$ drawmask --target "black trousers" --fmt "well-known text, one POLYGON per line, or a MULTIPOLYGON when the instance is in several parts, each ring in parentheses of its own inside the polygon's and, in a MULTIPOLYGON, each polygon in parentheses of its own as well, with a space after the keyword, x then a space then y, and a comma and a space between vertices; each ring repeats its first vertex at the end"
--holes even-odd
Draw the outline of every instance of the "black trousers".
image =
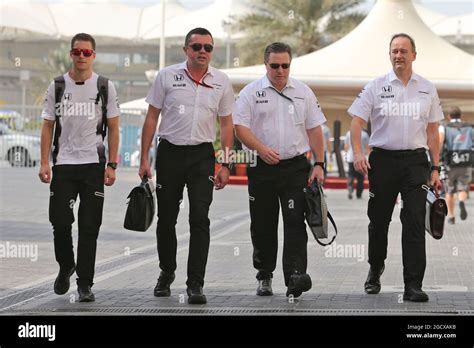
POLYGON ((401 193, 402 207, 400 216, 402 224, 402 252, 404 281, 406 285, 413 285, 421 287, 426 266, 425 235, 425 208, 427 192, 421 187, 429 181, 430 166, 425 150, 421 149, 409 151, 390 151, 374 148, 369 157, 370 166, 369 175, 370 197, 368 205, 368 215, 370 222, 368 230, 369 238, 369 262, 371 266, 380 267, 384 264, 387 254, 387 236, 393 210, 398 193, 401 193))
POLYGON ((358 180, 357 181, 356 188, 356 196, 360 198, 362 195, 364 188, 364 175, 360 173, 355 170, 353 162, 348 162, 349 167, 348 172, 348 181, 347 181, 349 193, 350 191, 351 195, 354 189, 354 179, 358 180))
POLYGON ((279 209, 281 203, 284 227, 283 270, 285 281, 287 286, 291 274, 295 271, 306 274, 307 262, 307 243, 308 239, 304 217, 305 203, 304 189, 307 185, 308 175, 310 166, 304 155, 293 159, 280 161, 278 165, 269 165, 259 158, 255 167, 248 167, 248 185, 251 222, 251 237, 254 249, 253 256, 253 266, 258 270, 257 279, 263 279, 267 277, 272 277, 276 266, 278 245, 278 231, 279 209))
POLYGON ((204 278, 208 255, 210 239, 210 221, 208 217, 209 209, 212 199, 215 156, 213 147, 211 143, 205 143, 193 146, 177 146, 162 138, 158 146, 156 160, 157 182, 158 221, 156 230, 159 265, 162 270, 169 273, 173 272, 177 269, 176 259, 177 247, 176 226, 180 203, 182 202, 184 185, 187 186, 189 201, 189 214, 190 234, 189 251, 187 267, 187 285, 194 281, 204 286, 204 278))
POLYGON ((50 189, 49 218, 53 228, 55 256, 61 269, 67 269, 75 265, 72 236, 72 224, 75 220, 73 208, 78 196, 80 200, 78 214, 78 232, 77 265, 76 272, 78 276, 77 285, 93 285, 97 240, 102 220, 104 197, 104 164, 85 164, 83 165, 57 165, 52 168, 53 174, 50 189))

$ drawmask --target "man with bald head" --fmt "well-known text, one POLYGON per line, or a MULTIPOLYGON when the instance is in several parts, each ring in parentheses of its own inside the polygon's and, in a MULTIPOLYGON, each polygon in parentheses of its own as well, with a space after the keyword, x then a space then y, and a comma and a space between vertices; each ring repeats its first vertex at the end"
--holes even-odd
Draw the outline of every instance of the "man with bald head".
POLYGON ((370 222, 368 229, 369 239, 369 250, 368 261, 371 267, 365 285, 365 293, 376 294, 381 290, 380 278, 384 270, 384 264, 387 254, 387 236, 393 210, 398 194, 401 193, 402 203, 401 212, 403 273, 405 288, 403 300, 418 302, 428 302, 428 295, 421 289, 426 265, 425 236, 425 209, 427 192, 424 188, 429 185, 438 190, 441 186, 439 178, 439 145, 438 122, 444 118, 436 89, 432 83, 412 71, 412 65, 417 55, 414 39, 405 33, 392 35, 389 47, 389 55, 393 68, 389 73, 368 83, 363 89, 348 111, 352 117, 351 134, 355 169, 369 178, 369 191, 368 215, 370 222), (368 144, 372 149, 368 161, 363 154, 361 143, 361 131, 370 119, 373 130, 368 144))

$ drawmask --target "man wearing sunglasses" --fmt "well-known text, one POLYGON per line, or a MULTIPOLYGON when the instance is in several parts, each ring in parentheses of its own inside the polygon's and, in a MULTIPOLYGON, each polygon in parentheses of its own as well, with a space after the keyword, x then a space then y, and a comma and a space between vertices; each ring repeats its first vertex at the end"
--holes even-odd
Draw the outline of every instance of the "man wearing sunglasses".
POLYGON ((324 178, 324 141, 321 126, 326 120, 314 94, 308 86, 289 77, 292 54, 290 46, 284 43, 276 42, 266 47, 264 55, 264 61, 267 72, 266 76, 248 85, 242 90, 236 103, 236 111, 234 118, 237 136, 247 149, 258 151, 257 166, 248 168, 248 184, 251 221, 251 236, 254 249, 253 256, 253 265, 258 272, 256 276, 258 281, 257 296, 273 296, 272 285, 273 272, 276 266, 278 243, 277 237, 280 203, 282 211, 284 227, 283 270, 285 284, 288 288, 286 295, 297 297, 311 288, 311 277, 306 273, 307 265, 307 235, 305 223, 305 203, 304 188, 315 180, 322 182, 324 178), (310 149, 314 153, 316 162, 312 169, 305 156, 310 149))
POLYGON ((80 33, 72 38, 70 56, 72 63, 72 69, 61 77, 55 79, 49 86, 44 103, 42 115, 43 121, 41 140, 41 165, 39 173, 40 180, 45 183, 50 183, 49 219, 53 226, 55 255, 60 269, 54 285, 55 294, 61 295, 66 293, 70 286, 70 276, 76 272, 79 297, 79 302, 91 302, 96 299, 92 291, 98 234, 101 223, 104 199, 104 185, 113 186, 116 177, 115 170, 117 165, 119 137, 119 108, 116 92, 113 83, 108 80, 107 99, 99 93, 99 76, 93 71, 92 66, 96 55, 94 38, 90 34, 80 33), (73 207, 79 195, 77 266, 75 262, 72 241, 72 224, 74 220, 73 207), (104 117, 108 128, 108 162, 107 166, 103 139, 105 133, 103 129, 104 117), (55 131, 52 173, 49 162, 53 131, 55 131), (106 102, 107 114, 103 113, 103 102, 106 102))
POLYGON ((203 28, 195 28, 186 35, 183 50, 187 58, 185 62, 162 69, 158 74, 146 99, 149 106, 142 133, 140 176, 152 177, 148 156, 150 146, 156 130, 159 116, 162 117, 158 132, 160 140, 156 153, 157 195, 158 206, 157 241, 159 261, 161 272, 153 294, 158 297, 171 296, 170 286, 175 277, 177 244, 176 224, 185 184, 188 190, 190 237, 187 270, 187 283, 188 304, 203 304, 207 302, 203 289, 210 239, 210 222, 208 216, 214 188, 219 190, 225 187, 229 179, 229 164, 225 163, 214 177, 215 157, 213 145, 216 135, 216 117, 219 119, 222 149, 231 149, 233 145, 233 125, 231 115, 235 97, 228 76, 209 65, 212 57, 213 41, 211 33, 203 28))

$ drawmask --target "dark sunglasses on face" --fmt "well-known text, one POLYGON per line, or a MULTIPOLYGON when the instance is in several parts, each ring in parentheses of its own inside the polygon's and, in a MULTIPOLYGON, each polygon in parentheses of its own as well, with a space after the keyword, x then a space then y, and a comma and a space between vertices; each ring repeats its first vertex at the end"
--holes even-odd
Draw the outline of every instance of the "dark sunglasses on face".
POLYGON ((94 50, 90 49, 86 49, 72 48, 71 51, 72 55, 76 56, 80 56, 81 54, 81 52, 84 56, 85 57, 91 57, 94 52, 94 50))
POLYGON ((209 44, 204 44, 196 43, 188 46, 194 49, 192 50, 196 52, 200 51, 204 46, 204 50, 209 53, 213 51, 213 45, 209 44))
POLYGON ((279 63, 270 63, 269 65, 271 68, 276 70, 276 69, 280 68, 280 66, 284 69, 286 70, 287 69, 291 66, 290 65, 289 63, 277 64, 279 63))

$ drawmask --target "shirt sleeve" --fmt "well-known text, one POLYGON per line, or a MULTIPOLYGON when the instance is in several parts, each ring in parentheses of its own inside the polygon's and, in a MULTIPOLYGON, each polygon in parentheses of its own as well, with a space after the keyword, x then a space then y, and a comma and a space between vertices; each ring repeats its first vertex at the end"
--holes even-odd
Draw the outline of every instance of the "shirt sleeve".
POLYGON ((164 79, 165 79, 166 70, 162 70, 158 72, 158 73, 151 87, 145 100, 147 103, 161 110, 163 107, 165 95, 164 79))
POLYGON ((107 118, 112 118, 116 117, 120 115, 120 106, 118 100, 118 98, 115 87, 112 81, 108 80, 108 91, 107 112, 107 118))
POLYGON ((247 127, 247 128, 251 128, 251 105, 248 98, 245 87, 240 93, 235 103, 233 118, 234 125, 239 125, 247 127))
POLYGON ((49 86, 45 94, 45 98, 43 104, 43 108, 41 116, 44 119, 55 121, 55 101, 54 84, 54 80, 49 86))
POLYGON ((218 116, 223 117, 231 115, 233 110, 235 99, 232 85, 228 77, 226 75, 226 83, 225 87, 224 92, 221 99, 220 99, 218 111, 218 116))
POLYGON ((374 104, 373 91, 373 82, 370 82, 365 86, 354 101, 350 108, 348 109, 348 113, 353 117, 355 116, 364 119, 367 123, 372 113, 374 104))
POLYGON ((311 129, 321 125, 327 121, 322 111, 318 100, 316 96, 311 89, 307 87, 306 91, 305 104, 306 102, 305 109, 305 115, 308 117, 305 117, 305 129, 311 129))
POLYGON ((441 105, 436 88, 432 87, 434 88, 434 93, 432 102, 430 110, 428 122, 431 123, 438 122, 444 119, 444 116, 441 105))

